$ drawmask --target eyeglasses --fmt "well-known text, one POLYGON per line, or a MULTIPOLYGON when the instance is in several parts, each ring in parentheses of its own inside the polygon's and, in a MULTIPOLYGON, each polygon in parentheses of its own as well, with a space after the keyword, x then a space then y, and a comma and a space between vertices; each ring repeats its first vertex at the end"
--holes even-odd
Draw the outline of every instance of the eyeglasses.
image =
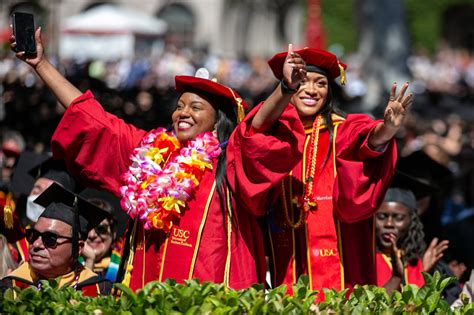
POLYGON ((34 229, 29 228, 31 229, 26 229, 26 238, 29 243, 30 244, 34 243, 40 236, 45 247, 50 248, 56 248, 58 244, 59 245, 72 241, 72 237, 62 236, 50 231, 40 232, 34 229), (58 243, 58 238, 62 238, 67 240, 67 241, 60 243, 58 243))
POLYGON ((101 235, 108 235, 110 233, 109 228, 110 226, 107 224, 101 224, 94 228, 96 234, 101 235))

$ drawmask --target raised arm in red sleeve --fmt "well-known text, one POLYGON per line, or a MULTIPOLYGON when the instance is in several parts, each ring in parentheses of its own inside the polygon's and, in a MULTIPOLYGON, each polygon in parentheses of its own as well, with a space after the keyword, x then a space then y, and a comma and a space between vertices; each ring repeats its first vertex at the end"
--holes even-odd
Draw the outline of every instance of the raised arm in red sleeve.
POLYGON ((274 128, 264 133, 253 132, 251 125, 252 119, 259 108, 261 104, 250 112, 247 116, 237 127, 229 141, 227 152, 227 174, 231 188, 240 202, 244 205, 247 210, 259 216, 265 214, 266 204, 269 200, 267 195, 271 187, 280 182, 292 169, 302 157, 304 138, 304 129, 293 106, 287 106, 285 110, 280 117, 274 128))
POLYGON ((91 92, 87 91, 71 103, 60 122, 52 138, 52 149, 54 157, 65 159, 69 170, 74 176, 87 183, 89 187, 108 190, 119 196, 119 191, 121 176, 128 167, 130 153, 139 143, 146 132, 126 123, 122 120, 104 111, 91 92))
POLYGON ((366 115, 358 114, 348 115, 344 122, 338 126, 336 137, 336 151, 337 155, 336 162, 337 175, 333 191, 334 209, 338 219, 348 223, 362 220, 371 216, 378 208, 394 174, 397 155, 395 142, 393 138, 386 147, 375 150, 369 148, 367 140, 371 132, 380 121, 375 121, 366 115))

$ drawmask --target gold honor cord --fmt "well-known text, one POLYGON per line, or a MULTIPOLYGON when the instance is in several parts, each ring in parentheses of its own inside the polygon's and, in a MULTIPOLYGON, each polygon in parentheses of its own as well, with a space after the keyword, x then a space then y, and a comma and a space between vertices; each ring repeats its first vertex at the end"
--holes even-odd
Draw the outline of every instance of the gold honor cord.
POLYGON ((138 217, 139 216, 135 217, 131 235, 130 243, 130 251, 128 259, 125 268, 125 273, 123 281, 122 279, 122 284, 123 284, 128 287, 130 286, 131 277, 131 273, 133 269, 133 265, 134 255, 136 247, 135 241, 137 230, 138 221, 138 217))
POLYGON ((216 186, 216 182, 214 181, 210 192, 205 206, 204 213, 200 226, 194 251, 188 276, 188 280, 189 278, 191 280, 193 275, 197 256, 199 249, 202 234, 205 223, 207 219, 207 217, 212 199, 213 198, 216 186))
MULTIPOLYGON (((316 209, 317 205, 313 192, 313 186, 315 178, 316 168, 319 137, 322 120, 318 115, 313 124, 313 130, 311 134, 309 147, 311 151, 311 154, 309 168, 309 176, 306 176, 305 168, 304 166, 302 179, 304 188, 304 195, 301 200, 297 200, 297 208, 300 209, 300 215, 299 219, 296 223, 290 219, 286 197, 284 183, 282 180, 282 196, 284 207, 284 212, 285 218, 290 227, 297 229, 305 223, 307 215, 310 210, 316 209)), ((293 199, 290 195, 290 202, 292 208, 293 206, 293 199)), ((305 161, 306 149, 302 160, 305 161)))
POLYGON ((230 274, 231 258, 232 224, 232 204, 231 193, 227 186, 226 191, 226 198, 228 214, 227 221, 227 254, 225 266, 224 279, 224 284, 226 288, 230 288, 230 274))
MULTIPOLYGON (((337 220, 337 229, 338 239, 337 237, 340 262, 341 286, 341 290, 343 290, 345 286, 344 267, 344 258, 342 248, 340 220, 337 220)), ((337 174, 336 163, 336 159, 337 155, 336 151, 336 147, 337 129, 339 124, 335 124, 334 130, 333 143, 332 141, 333 163, 333 167, 334 177, 335 179, 337 174)))

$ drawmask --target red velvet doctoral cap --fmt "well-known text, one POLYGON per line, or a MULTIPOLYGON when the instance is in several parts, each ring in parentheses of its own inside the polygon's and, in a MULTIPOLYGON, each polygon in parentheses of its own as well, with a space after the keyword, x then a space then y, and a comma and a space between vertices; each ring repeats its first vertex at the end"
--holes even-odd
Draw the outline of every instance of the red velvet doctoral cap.
POLYGON ((175 78, 176 90, 181 93, 188 92, 201 92, 217 102, 215 105, 225 104, 229 103, 237 107, 237 118, 240 122, 245 114, 245 111, 248 107, 244 100, 240 97, 238 93, 229 87, 217 83, 211 80, 205 78, 190 76, 176 76, 175 78))
MULTIPOLYGON (((322 69, 328 74, 330 80, 334 80, 341 75, 341 84, 345 84, 345 70, 347 67, 344 63, 340 62, 335 55, 329 52, 323 50, 311 48, 304 48, 304 49, 293 51, 300 55, 307 65, 312 65, 322 69)), ((281 52, 273 56, 268 62, 271 69, 276 78, 280 80, 283 78, 283 65, 287 56, 288 52, 284 51, 286 52, 281 52)))

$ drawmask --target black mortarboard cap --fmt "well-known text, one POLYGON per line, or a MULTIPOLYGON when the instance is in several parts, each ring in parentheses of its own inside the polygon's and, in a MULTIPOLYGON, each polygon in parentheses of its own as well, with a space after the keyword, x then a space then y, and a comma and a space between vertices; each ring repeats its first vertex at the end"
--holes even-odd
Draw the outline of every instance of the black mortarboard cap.
POLYGON ((397 169, 391 183, 390 188, 398 188, 408 190, 412 192, 417 200, 421 199, 434 193, 438 189, 434 186, 429 184, 429 182, 423 179, 416 178, 406 173, 397 169))
POLYGON ((100 208, 89 202, 85 199, 53 182, 41 195, 36 198, 34 202, 46 208, 40 216, 41 217, 56 219, 66 223, 73 227, 73 238, 74 236, 74 229, 79 232, 81 239, 86 239, 89 231, 98 225, 107 217, 108 213, 100 208))
POLYGON ((439 163, 434 160, 422 150, 414 152, 406 157, 399 158, 397 164, 397 169, 417 179, 426 181, 426 183, 438 189, 451 181, 453 174, 447 167, 439 163))
POLYGON ((422 180, 419 180, 397 169, 393 178, 390 186, 386 193, 384 198, 384 202, 398 202, 403 204, 415 212, 417 208, 417 200, 430 195, 435 191, 435 187, 432 186, 422 180))
POLYGON ((68 190, 73 191, 75 190, 76 186, 74 178, 68 173, 64 160, 56 159, 50 156, 50 158, 40 163, 34 167, 30 169, 28 173, 36 179, 41 178, 46 178, 54 181, 60 184, 68 190))
POLYGON ((17 164, 14 171, 12 179, 12 190, 16 196, 23 195, 28 196, 32 189, 36 179, 29 171, 49 159, 52 156, 45 154, 37 154, 33 152, 29 151, 23 151, 20 156, 17 164))

